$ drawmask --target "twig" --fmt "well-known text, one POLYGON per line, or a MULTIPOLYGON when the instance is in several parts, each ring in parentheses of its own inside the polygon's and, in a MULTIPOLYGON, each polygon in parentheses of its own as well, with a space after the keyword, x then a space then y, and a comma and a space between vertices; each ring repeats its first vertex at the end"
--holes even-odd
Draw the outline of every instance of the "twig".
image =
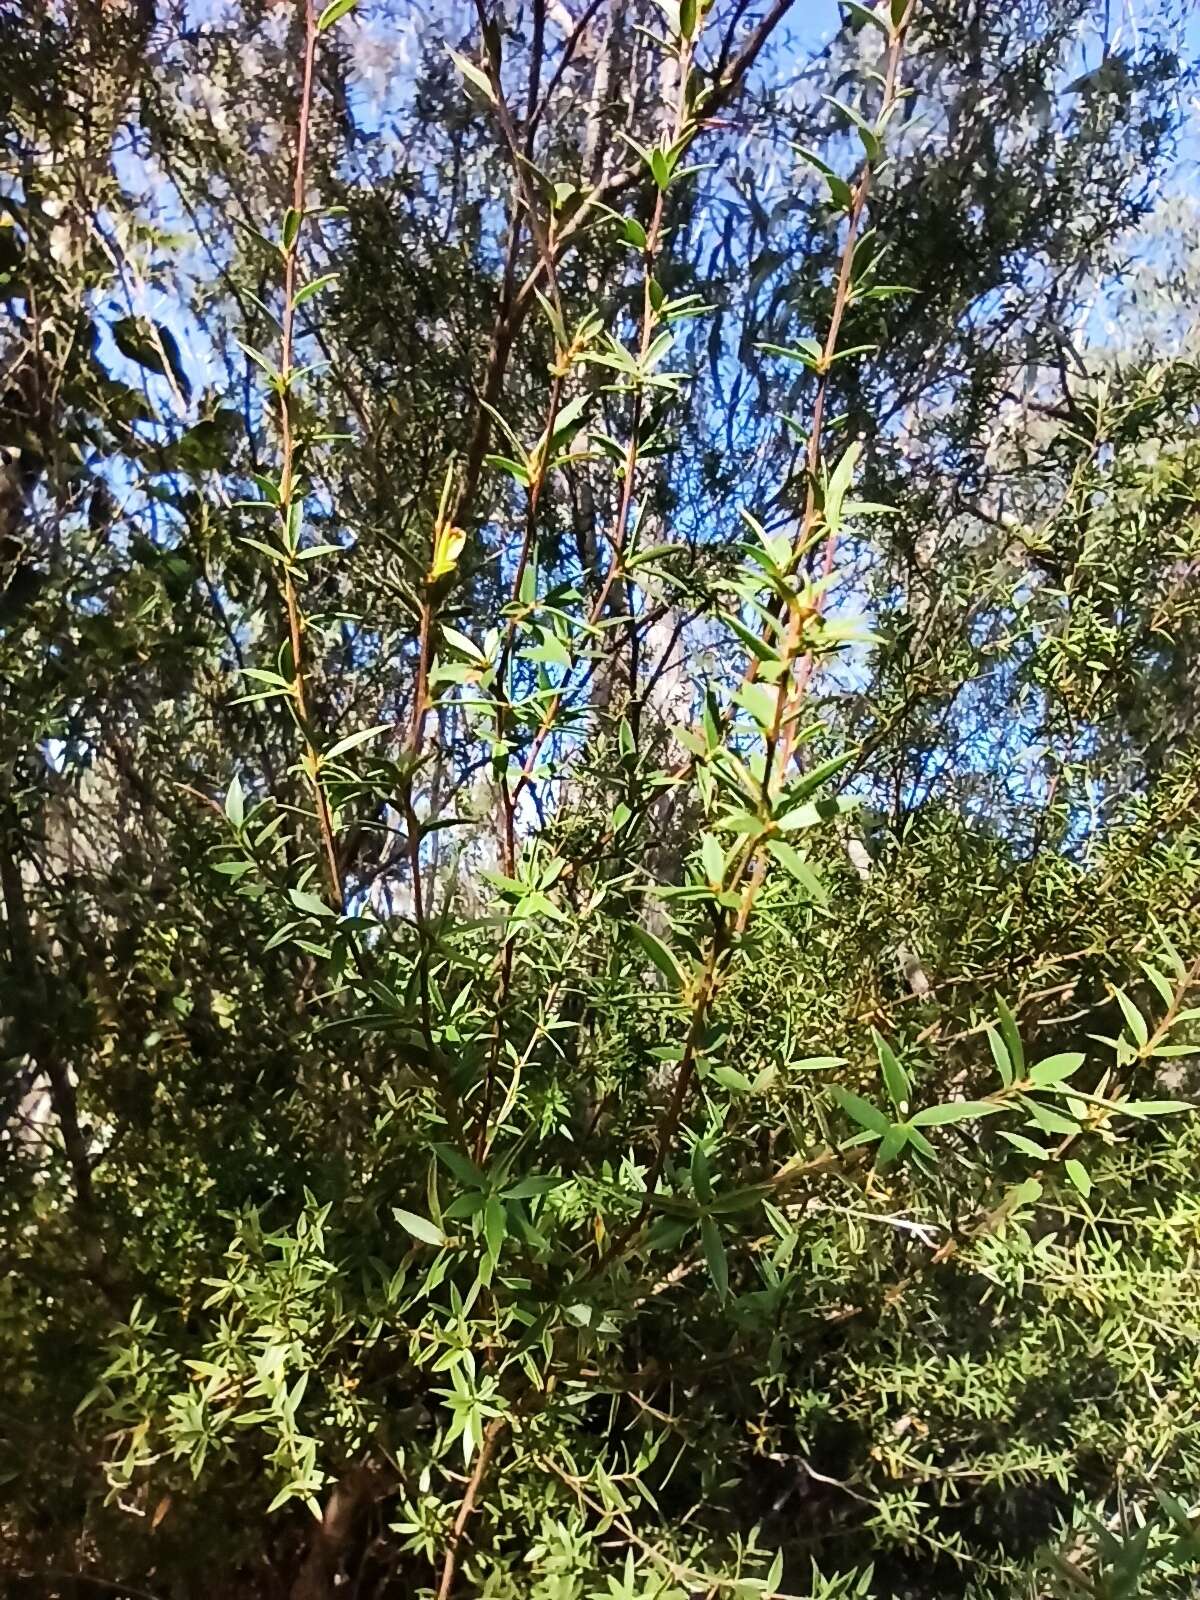
POLYGON ((468 1522, 472 1514, 482 1482, 507 1421, 504 1417, 493 1418, 485 1429, 472 1472, 458 1510, 447 1544, 436 1600, 448 1600, 453 1588, 459 1549, 468 1522))
POLYGON ((331 810, 320 773, 321 757, 314 740, 307 699, 302 636, 303 626, 294 576, 293 551, 300 530, 293 509, 295 489, 295 440, 292 422, 290 389, 293 373, 296 278, 300 229, 304 212, 306 163, 311 119, 317 27, 315 0, 304 0, 304 42, 292 190, 293 238, 285 241, 284 302, 281 326, 280 395, 281 470, 278 494, 284 554, 283 587, 293 674, 292 687, 297 718, 305 748, 304 764, 312 789, 329 888, 338 912, 344 908, 344 896, 331 810))

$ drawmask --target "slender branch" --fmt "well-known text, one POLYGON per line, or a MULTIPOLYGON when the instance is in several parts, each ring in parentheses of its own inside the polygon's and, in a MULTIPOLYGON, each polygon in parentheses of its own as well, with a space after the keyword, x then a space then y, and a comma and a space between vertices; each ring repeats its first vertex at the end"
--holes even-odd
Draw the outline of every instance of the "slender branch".
MULTIPOLYGON (((793 565, 804 556, 813 535, 818 531, 821 510, 817 502, 817 487, 822 458, 823 429, 832 368, 850 298, 859 232, 874 173, 874 160, 868 152, 863 162, 852 198, 831 313, 822 352, 805 459, 807 485, 804 511, 793 547, 793 565)), ((772 723, 766 737, 762 791, 767 796, 776 762, 781 778, 786 775, 794 749, 799 709, 814 671, 815 657, 811 648, 805 651, 797 669, 792 672, 807 627, 822 614, 836 558, 837 529, 831 526, 825 541, 821 563, 821 583, 809 608, 792 601, 784 651, 784 669, 779 678, 772 723)), ((898 100, 901 54, 916 2, 911 0, 900 20, 891 26, 878 126, 885 126, 898 100)), ((738 931, 744 930, 766 870, 766 855, 758 851, 739 912, 738 931)))
POLYGON ((297 505, 295 463, 296 445, 292 414, 291 387, 294 374, 294 338, 299 236, 305 207, 306 166, 311 120, 317 28, 315 0, 304 0, 304 44, 292 187, 291 238, 285 238, 284 302, 281 326, 280 397, 281 463, 279 503, 284 555, 283 586, 292 668, 292 689, 297 719, 305 749, 304 769, 311 785, 330 892, 339 911, 343 908, 344 894, 337 852, 332 812, 321 776, 321 756, 314 739, 306 685, 302 617, 295 580, 294 557, 299 538, 302 502, 297 505))
MULTIPOLYGON (((730 935, 724 911, 716 921, 696 987, 684 1049, 675 1074, 671 1095, 658 1127, 654 1154, 648 1171, 643 1201, 634 1219, 620 1233, 598 1263, 597 1271, 617 1259, 646 1223, 653 1201, 653 1194, 681 1122, 695 1073, 698 1049, 718 982, 720 961, 730 935)), ((821 459, 821 433, 831 367, 850 294, 855 246, 870 184, 872 161, 868 154, 855 189, 837 282, 834 304, 822 354, 821 369, 807 453, 809 487, 804 516, 794 544, 793 564, 802 557, 817 520, 816 481, 821 459)), ((795 707, 811 676, 813 653, 807 652, 792 690, 792 665, 800 647, 806 617, 801 607, 793 605, 772 727, 767 736, 762 791, 765 802, 769 786, 772 757, 779 746, 781 770, 786 771, 794 736, 795 707), (790 700, 791 716, 781 736, 781 724, 790 700)), ((727 887, 735 889, 745 879, 734 931, 743 932, 765 873, 765 857, 760 847, 753 846, 730 867, 727 887)), ((885 121, 897 97, 900 56, 916 0, 911 0, 903 16, 889 27, 889 48, 880 119, 885 121)), ((836 548, 835 532, 831 530, 824 549, 826 573, 832 569, 836 548)))
MULTIPOLYGON (((616 516, 610 541, 612 553, 606 577, 588 615, 585 632, 594 630, 604 617, 612 588, 624 571, 630 517, 640 458, 640 435, 644 412, 644 384, 639 376, 635 391, 616 516)), ((659 188, 643 252, 643 290, 638 352, 639 368, 644 366, 659 320, 653 297, 654 265, 660 249, 665 208, 665 190, 659 188)), ((679 57, 679 88, 670 143, 677 146, 689 133, 688 84, 693 56, 692 41, 683 40, 679 57)), ((533 739, 514 793, 514 802, 529 783, 542 748, 554 724, 563 696, 562 688, 550 700, 533 739)))
POLYGON ((484 1431, 483 1438, 476 1456, 474 1467, 455 1518, 447 1544, 436 1600, 447 1600, 453 1589, 459 1551, 466 1528, 474 1509, 480 1488, 503 1431, 507 1425, 507 1418, 499 1417, 492 1420, 484 1431))
MULTIPOLYGON (((491 435, 490 406, 495 406, 502 392, 504 374, 517 336, 536 300, 536 293, 547 275, 546 263, 539 258, 515 293, 502 292, 458 495, 455 504, 455 521, 464 526, 468 525, 491 435)), ((776 0, 762 22, 708 94, 703 105, 703 120, 692 124, 687 145, 713 125, 712 119, 734 98, 769 39, 797 0, 776 0)), ((552 259, 557 266, 571 243, 604 205, 645 179, 645 165, 636 161, 600 181, 578 204, 569 218, 556 232, 552 259)), ((515 219, 505 274, 513 269, 519 224, 515 219)), ((545 112, 546 96, 535 118, 545 112)), ((556 83, 556 79, 548 87, 547 96, 556 83)))
POLYGON ((592 0, 572 30, 565 43, 562 55, 547 85, 545 92, 528 119, 527 134, 528 150, 531 155, 534 135, 564 74, 574 57, 575 50, 584 36, 589 25, 603 4, 605 0, 592 0))
MULTIPOLYGON (((409 734, 406 748, 407 770, 400 794, 407 832, 407 852, 413 899, 413 917, 418 943, 416 965, 421 1027, 430 1067, 440 1092, 447 1121, 456 1134, 460 1131, 461 1117, 458 1101, 438 1048, 429 970, 429 937, 421 863, 422 832, 414 798, 414 784, 424 756, 429 707, 429 681, 435 643, 436 607, 446 580, 453 571, 458 555, 448 556, 448 541, 454 541, 460 532, 449 520, 453 472, 447 471, 432 535, 432 561, 425 578, 421 597, 416 678, 409 734)), ((437 885, 430 881, 431 899, 437 885)))

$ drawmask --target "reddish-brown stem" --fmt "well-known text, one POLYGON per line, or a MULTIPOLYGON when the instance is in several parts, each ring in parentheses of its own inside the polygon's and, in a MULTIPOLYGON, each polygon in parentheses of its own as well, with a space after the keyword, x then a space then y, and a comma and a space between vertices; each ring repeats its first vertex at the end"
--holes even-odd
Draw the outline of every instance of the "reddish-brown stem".
POLYGON ((418 637, 417 671, 408 745, 410 754, 415 764, 422 752, 427 712, 428 687, 432 640, 432 604, 427 590, 421 601, 418 637))
MULTIPOLYGON (((529 487, 523 539, 510 592, 510 603, 517 603, 534 544, 540 500, 548 469, 550 446, 561 400, 564 352, 558 351, 543 443, 529 487)), ((475 1136, 475 1160, 481 1161, 485 1150, 502 1035, 503 1019, 511 984, 513 964, 513 942, 510 936, 503 945, 492 1042, 475 1136)), ((520 618, 514 614, 509 620, 497 666, 496 741, 503 742, 512 701, 505 684, 520 618)), ((516 859, 516 804, 506 767, 500 779, 503 872, 512 877, 516 859)))
POLYGON ((488 1425, 484 1432, 471 1475, 469 1479, 448 1539, 436 1600, 447 1600, 453 1589, 459 1551, 466 1528, 474 1509, 478 1494, 502 1433, 507 1424, 505 1418, 495 1418, 488 1425))
MULTIPOLYGON (((535 293, 547 272, 546 261, 538 259, 515 294, 504 293, 497 312, 479 404, 474 417, 459 493, 455 503, 454 521, 467 527, 491 436, 491 419, 487 406, 496 404, 500 396, 508 360, 519 330, 536 301, 535 293)), ((777 0, 709 94, 703 106, 704 122, 693 125, 697 135, 736 94, 771 36, 796 0, 777 0)), ((552 260, 555 265, 599 208, 642 180, 645 169, 640 160, 601 180, 578 204, 567 222, 558 228, 553 241, 552 260)), ((590 12, 583 15, 568 45, 572 51, 590 16, 590 12)), ((508 266, 515 265, 514 247, 519 231, 519 218, 515 218, 508 266)), ((534 118, 544 115, 547 99, 558 78, 554 78, 534 118)))
MULTIPOLYGON (((822 458, 822 435, 832 366, 849 302, 858 235, 873 176, 873 164, 869 155, 864 161, 852 199, 830 318, 822 351, 805 460, 807 483, 805 506, 795 546, 802 553, 818 525, 817 480, 822 458)), ((772 724, 766 736, 762 789, 766 796, 777 761, 780 774, 786 774, 792 758, 798 711, 814 672, 815 658, 811 648, 805 651, 793 676, 793 664, 800 649, 805 627, 823 611, 837 550, 837 529, 832 526, 825 540, 821 564, 821 582, 808 612, 793 603, 786 637, 783 672, 779 681, 772 724)), ((911 2, 899 23, 891 28, 880 117, 887 118, 898 94, 900 59, 913 8, 911 2)), ((755 860, 738 915, 737 929, 744 932, 756 894, 766 874, 766 857, 760 852, 755 860)))
MULTIPOLYGON (((822 437, 832 369, 850 296, 858 235, 873 176, 873 163, 869 155, 864 161, 852 200, 831 313, 822 352, 805 460, 807 483, 805 507, 796 547, 803 552, 817 521, 817 479, 822 457, 822 437)), ((781 770, 786 772, 794 742, 795 717, 789 718, 781 736, 781 726, 788 703, 803 694, 813 669, 812 650, 806 652, 792 694, 788 693, 790 672, 784 671, 777 696, 774 721, 766 743, 765 791, 778 746, 781 770)), ((897 96, 900 58, 912 10, 911 4, 898 25, 891 29, 880 118, 888 117, 897 96)), ((813 611, 819 615, 824 605, 828 580, 833 571, 837 545, 836 528, 831 528, 825 542, 820 572, 824 583, 814 598, 813 611)), ((800 642, 807 619, 799 606, 792 613, 787 640, 787 659, 789 666, 800 642)))
POLYGON ((598 1263, 596 1270, 600 1270, 622 1254, 629 1243, 643 1228, 652 1207, 654 1194, 685 1107, 695 1073, 697 1056, 709 1005, 716 982, 721 945, 718 937, 714 936, 701 974, 682 1055, 675 1076, 670 1097, 659 1121, 653 1157, 646 1176, 643 1201, 634 1218, 620 1231, 598 1263))
MULTIPOLYGON (((618 1257, 646 1223, 653 1201, 653 1193, 675 1139, 695 1073, 696 1054, 717 984, 718 965, 728 930, 723 918, 711 938, 695 996, 684 1048, 675 1076, 671 1096, 660 1122, 642 1204, 633 1221, 623 1229, 598 1263, 601 1268, 618 1257)), ((863 167, 852 202, 846 240, 841 259, 829 329, 826 334, 806 456, 809 484, 804 515, 795 548, 802 553, 816 522, 816 476, 821 462, 821 434, 828 387, 828 375, 849 300, 855 244, 870 184, 871 164, 869 156, 863 167)), ((763 791, 765 797, 775 748, 779 747, 781 770, 786 771, 794 735, 794 719, 789 720, 781 737, 781 723, 790 699, 793 707, 811 677, 813 655, 807 651, 794 689, 789 690, 790 669, 802 637, 803 617, 794 607, 772 728, 768 735, 763 791)), ((741 859, 729 885, 734 888, 750 868, 735 922, 735 932, 743 932, 766 869, 760 853, 741 859)), ((914 5, 910 3, 900 22, 891 28, 881 116, 885 116, 896 98, 900 55, 914 5)), ((827 577, 836 553, 836 537, 832 529, 826 543, 824 565, 827 577)))
MULTIPOLYGON (((639 439, 644 409, 644 389, 639 381, 634 397, 617 512, 610 541, 612 553, 606 576, 587 618, 586 629, 590 632, 603 619, 613 585, 623 573, 629 522, 639 463, 639 439)), ((652 297, 653 265, 659 249, 665 206, 665 191, 659 189, 643 253, 643 302, 639 341, 639 364, 644 363, 657 324, 652 297)), ((541 750, 552 728, 562 701, 562 689, 551 698, 535 734, 513 794, 514 805, 530 781, 541 750)), ((680 53, 680 88, 675 113, 672 143, 680 141, 687 125, 687 87, 693 52, 692 43, 685 42, 680 53)))
POLYGON ((295 440, 291 408, 299 231, 304 211, 307 152, 310 134, 317 27, 315 0, 304 0, 304 45, 292 188, 293 237, 285 243, 284 298, 281 328, 280 398, 281 466, 279 493, 281 528, 284 547, 283 586, 292 668, 292 689, 296 715, 305 748, 305 768, 312 790, 329 889, 338 910, 342 910, 344 899, 332 814, 320 772, 321 757, 313 736, 305 678, 302 619, 294 576, 294 541, 298 533, 293 516, 295 485, 295 440))

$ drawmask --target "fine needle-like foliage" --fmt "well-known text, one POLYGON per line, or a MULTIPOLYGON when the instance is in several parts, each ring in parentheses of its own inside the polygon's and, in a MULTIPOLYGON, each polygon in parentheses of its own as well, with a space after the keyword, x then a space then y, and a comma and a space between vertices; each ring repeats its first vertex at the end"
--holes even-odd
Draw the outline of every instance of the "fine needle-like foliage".
POLYGON ((0 679, 0 998, 4 1128, 0 1151, 0 1557, 14 1594, 576 1600, 1187 1597, 1200 1579, 1196 1069, 1200 1015, 1200 396, 1178 163, 1187 160, 1185 20, 1166 4, 1120 23, 1088 0, 1009 6, 846 0, 817 26, 788 0, 515 1, 418 15, 392 0, 0 6, 7 168, 0 187, 0 679))

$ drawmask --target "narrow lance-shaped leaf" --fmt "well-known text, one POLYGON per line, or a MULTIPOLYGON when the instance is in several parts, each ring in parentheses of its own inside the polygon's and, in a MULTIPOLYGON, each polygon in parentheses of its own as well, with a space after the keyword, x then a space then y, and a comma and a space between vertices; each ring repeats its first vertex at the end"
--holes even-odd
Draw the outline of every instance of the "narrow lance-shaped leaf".
POLYGON ((637 943, 674 989, 682 988, 684 981, 684 974, 672 952, 657 936, 637 923, 631 923, 628 930, 637 943))
POLYGON ((446 1243, 446 1238, 442 1231, 432 1221, 399 1207, 395 1207, 392 1212, 396 1220, 419 1242, 440 1247, 446 1243))
POLYGON ((704 1252, 710 1276, 720 1298, 724 1300, 728 1294, 729 1284, 728 1261, 719 1228, 712 1218, 706 1216, 701 1221, 701 1233, 704 1252))

